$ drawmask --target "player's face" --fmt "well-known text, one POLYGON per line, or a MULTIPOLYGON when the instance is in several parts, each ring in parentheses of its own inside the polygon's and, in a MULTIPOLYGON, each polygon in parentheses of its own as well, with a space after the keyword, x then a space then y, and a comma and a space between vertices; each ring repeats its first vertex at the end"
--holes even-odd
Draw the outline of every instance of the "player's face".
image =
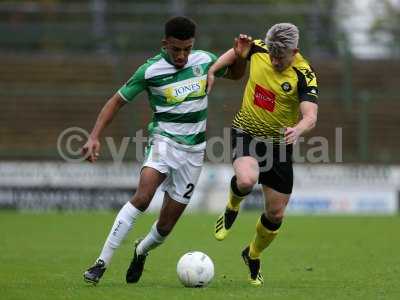
POLYGON ((192 38, 185 40, 180 40, 173 37, 169 37, 167 38, 166 38, 162 41, 163 45, 169 56, 170 60, 175 67, 179 69, 184 67, 186 64, 188 60, 189 55, 193 47, 194 43, 194 38, 192 38))
POLYGON ((269 54, 270 58, 273 68, 278 72, 282 72, 289 67, 292 63, 295 55, 298 51, 296 48, 295 50, 291 50, 285 51, 276 55, 269 54))

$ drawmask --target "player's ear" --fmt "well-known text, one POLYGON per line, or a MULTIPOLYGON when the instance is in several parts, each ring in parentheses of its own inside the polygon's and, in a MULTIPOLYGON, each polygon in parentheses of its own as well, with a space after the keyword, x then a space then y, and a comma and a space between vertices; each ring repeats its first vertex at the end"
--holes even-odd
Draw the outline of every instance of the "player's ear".
POLYGON ((166 38, 162 39, 161 43, 162 41, 162 48, 164 48, 165 49, 168 43, 166 39, 164 39, 166 38))

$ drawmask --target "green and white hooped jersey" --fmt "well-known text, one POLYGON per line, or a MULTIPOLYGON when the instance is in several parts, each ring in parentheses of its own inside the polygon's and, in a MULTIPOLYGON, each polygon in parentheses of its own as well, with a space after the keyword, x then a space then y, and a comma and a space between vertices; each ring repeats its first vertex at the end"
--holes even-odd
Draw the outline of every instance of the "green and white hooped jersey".
POLYGON ((169 61, 167 53, 163 50, 158 55, 150 59, 138 69, 125 85, 120 88, 118 92, 121 97, 128 102, 132 101, 138 93, 145 90, 147 92, 149 101, 153 112, 153 118, 148 127, 150 138, 158 137, 178 147, 191 151, 199 151, 205 149, 207 109, 208 103, 206 91, 207 73, 209 68, 215 61, 217 57, 213 54, 208 52, 196 50, 189 55, 187 64, 181 69, 177 69, 169 61))

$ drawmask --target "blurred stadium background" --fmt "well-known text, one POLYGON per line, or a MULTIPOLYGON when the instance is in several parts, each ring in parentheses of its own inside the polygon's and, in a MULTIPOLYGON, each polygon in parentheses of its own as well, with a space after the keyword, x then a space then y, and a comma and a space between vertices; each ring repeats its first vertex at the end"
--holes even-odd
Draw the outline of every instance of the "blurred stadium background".
MULTIPOLYGON (((102 162, 95 166, 84 164, 67 164, 62 158, 57 148, 57 141, 62 132, 72 126, 90 130, 103 104, 131 75, 140 64, 159 51, 165 21, 169 16, 183 14, 192 17, 198 24, 197 48, 210 50, 220 55, 232 45, 233 38, 239 33, 247 33, 255 37, 263 38, 268 27, 277 22, 288 21, 297 24, 301 31, 301 50, 312 63, 319 79, 320 97, 318 126, 300 147, 294 197, 305 212, 326 211, 352 211, 355 202, 369 200, 355 211, 394 213, 398 206, 400 129, 400 104, 398 90, 400 67, 399 1, 348 1, 340 0, 286 1, 212 1, 180 0, 158 1, 70 1, 45 0, 41 1, 0 1, 0 10, 0 207, 17 208, 76 208, 96 205, 99 194, 105 202, 98 207, 117 207, 129 197, 136 185, 139 151, 144 151, 130 142, 122 165, 113 163, 109 148, 103 141, 102 162), (312 137, 326 137, 329 156, 319 156, 312 141, 312 137), (314 161, 318 165, 311 165, 308 153, 314 146, 314 161)), ((210 97, 208 137, 224 137, 224 132, 240 105, 244 81, 236 82, 221 79, 210 97)), ((196 207, 217 210, 221 207, 212 200, 216 197, 224 197, 228 179, 232 171, 227 159, 229 155, 219 142, 212 146, 216 154, 222 154, 225 164, 207 164, 202 175, 200 185, 195 194, 196 207)), ((152 116, 144 95, 139 100, 125 107, 106 132, 106 136, 113 137, 116 149, 121 151, 124 137, 135 137, 138 130, 144 129, 152 116)), ((76 151, 83 141, 77 140, 72 143, 76 151)))
MULTIPOLYGON (((21 1, 0 1, 0 299, 102 299, 114 297, 121 299, 189 299, 251 298, 264 299, 268 295, 276 299, 399 299, 399 242, 400 154, 400 100, 399 96, 400 70, 400 0, 208 0, 139 0, 131 1, 92 0, 88 1, 64 0, 21 1), (243 208, 248 210, 239 219, 232 238, 221 244, 213 241, 212 222, 224 206, 232 171, 226 131, 240 105, 244 81, 236 82, 220 79, 209 99, 208 139, 215 142, 210 149, 217 159, 207 161, 188 210, 197 213, 185 215, 163 249, 152 253, 144 277, 139 286, 152 289, 126 288, 123 277, 133 240, 146 232, 157 216, 152 214, 144 216, 122 247, 99 288, 86 289, 79 273, 95 259, 118 209, 131 197, 136 188, 143 148, 131 141, 126 149, 126 137, 146 136, 146 127, 152 115, 144 94, 136 102, 124 107, 107 130, 104 137, 114 137, 109 144, 104 138, 101 160, 95 164, 66 162, 60 154, 58 139, 68 128, 79 128, 90 131, 102 106, 145 60, 158 52, 163 34, 163 24, 171 15, 190 15, 198 24, 196 47, 221 54, 232 45, 233 39, 239 32, 263 39, 267 28, 277 22, 294 22, 301 29, 301 51, 311 62, 318 76, 320 93, 318 126, 299 146, 295 167, 295 186, 282 235, 265 256, 266 289, 253 290, 245 281, 245 269, 237 266, 240 250, 254 232, 254 224, 262 206, 260 189, 256 189, 246 200, 243 208), (191 249, 206 251, 216 262, 216 278, 207 291, 182 289, 175 277, 175 265, 180 255, 191 249), (122 153, 123 161, 112 160, 111 151, 122 153)), ((71 139, 72 150, 77 152, 85 140, 71 139)), ((156 213, 162 201, 158 194, 149 210, 156 213)))

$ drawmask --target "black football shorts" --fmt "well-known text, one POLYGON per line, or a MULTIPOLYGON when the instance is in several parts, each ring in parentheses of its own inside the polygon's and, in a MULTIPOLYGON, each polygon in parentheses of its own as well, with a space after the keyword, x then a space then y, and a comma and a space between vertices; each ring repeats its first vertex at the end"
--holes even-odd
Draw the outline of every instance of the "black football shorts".
POLYGON ((293 174, 292 157, 293 149, 292 145, 278 144, 262 139, 253 137, 240 129, 233 128, 231 129, 232 163, 239 157, 250 156, 257 160, 260 170, 259 178, 258 182, 271 188, 281 193, 287 194, 291 194, 293 186, 293 174))

